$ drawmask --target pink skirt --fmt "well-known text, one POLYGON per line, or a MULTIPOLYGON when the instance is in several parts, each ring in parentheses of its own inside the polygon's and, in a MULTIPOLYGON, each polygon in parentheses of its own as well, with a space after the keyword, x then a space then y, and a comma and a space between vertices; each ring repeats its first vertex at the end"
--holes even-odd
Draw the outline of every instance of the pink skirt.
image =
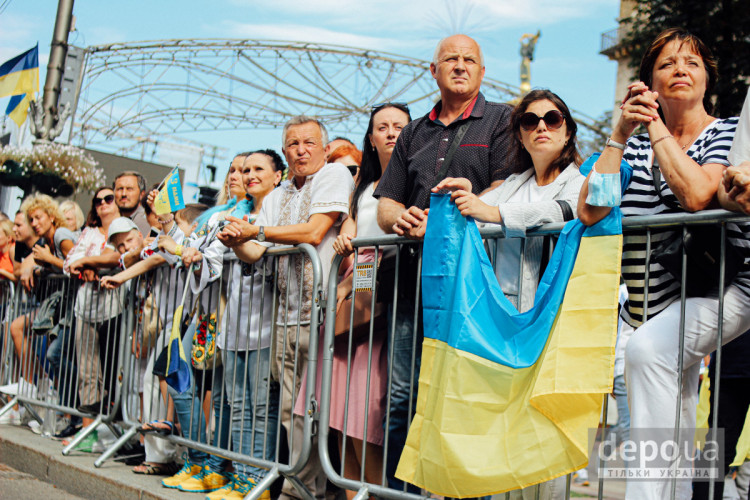
MULTIPOLYGON (((374 331, 371 354, 369 336, 354 339, 350 348, 349 335, 339 335, 334 342, 331 394, 331 403, 329 424, 331 428, 344 432, 344 425, 346 421, 345 435, 365 441, 365 416, 367 420, 366 442, 382 445, 384 440, 383 423, 386 407, 387 375, 387 356, 386 341, 387 331, 374 331), (350 363, 350 374, 347 378, 347 369, 350 363)), ((322 363, 318 361, 316 387, 316 399, 320 402, 322 363)), ((294 412, 300 415, 304 414, 304 389, 296 401, 294 412)), ((322 326, 320 330, 318 360, 322 360, 324 331, 322 326)), ((371 260, 373 256, 360 255, 360 261, 371 260)), ((306 385, 306 373, 301 380, 303 389, 306 385)))

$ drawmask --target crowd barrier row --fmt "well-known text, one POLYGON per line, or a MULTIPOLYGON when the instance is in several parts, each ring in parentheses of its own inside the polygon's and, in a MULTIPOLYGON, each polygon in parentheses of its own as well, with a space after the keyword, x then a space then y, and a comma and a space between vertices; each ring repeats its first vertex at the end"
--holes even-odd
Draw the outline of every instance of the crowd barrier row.
MULTIPOLYGON (((169 442, 192 449, 197 461, 213 454, 216 460, 230 460, 248 475, 263 475, 262 481, 247 498, 256 499, 281 476, 290 481, 303 498, 314 498, 301 476, 310 463, 319 464, 328 480, 340 488, 357 491, 357 500, 371 495, 396 500, 425 498, 426 493, 409 487, 389 487, 387 473, 396 438, 389 423, 399 418, 391 404, 399 396, 412 402, 418 375, 417 345, 420 304, 421 245, 396 236, 353 239, 355 261, 374 263, 364 279, 371 280, 364 292, 353 288, 351 307, 337 308, 338 271, 343 259, 335 257, 327 284, 323 282, 322 265, 313 246, 275 247, 253 266, 225 256, 222 272, 213 277, 207 268, 187 271, 163 266, 114 291, 53 273, 39 278, 30 292, 9 282, 0 282, 1 351, 0 384, 18 384, 0 411, 1 416, 19 403, 41 424, 44 435, 55 434, 55 413, 78 416, 93 420, 61 452, 67 455, 104 423, 115 437, 94 463, 98 467, 130 444, 146 422, 166 420, 179 424, 180 431, 145 434, 157 457, 169 442), (383 338, 403 325, 397 323, 399 300, 412 306, 410 374, 405 386, 395 387, 391 372, 401 348, 383 338), (165 373, 165 354, 179 357, 179 348, 184 352, 183 394, 153 373, 165 373), (353 324, 357 294, 365 293, 373 312, 369 325, 340 332, 342 314, 353 324), (356 475, 346 469, 354 457, 362 465, 356 475), (303 304, 303 315, 293 313, 303 304)), ((725 224, 748 219, 719 210, 690 214, 625 218, 622 232, 646 229, 649 249, 652 230, 671 228, 681 230, 696 224, 725 224)), ((543 238, 550 251, 563 225, 554 224, 528 231, 526 239, 543 238)), ((499 227, 480 231, 489 249, 505 235, 499 227)), ((720 387, 722 326, 719 322, 714 390, 720 387)), ((599 477, 598 498, 604 498, 608 481, 599 477)), ((571 475, 564 479, 565 499, 570 498, 571 475)), ((523 291, 523 266, 516 282, 519 297, 523 291)), ((684 343, 684 325, 680 324, 680 367, 684 343)), ((719 409, 715 398, 711 425, 715 428, 719 409)), ((607 401, 604 397, 602 425, 606 429, 607 401)), ((683 287, 680 298, 684 315, 686 295, 683 287)), ((531 495, 541 497, 538 485, 531 495)), ((407 418, 414 414, 409 402, 407 418)), ((517 498, 512 491, 503 498, 517 498)), ((720 317, 724 300, 719 298, 720 317)))

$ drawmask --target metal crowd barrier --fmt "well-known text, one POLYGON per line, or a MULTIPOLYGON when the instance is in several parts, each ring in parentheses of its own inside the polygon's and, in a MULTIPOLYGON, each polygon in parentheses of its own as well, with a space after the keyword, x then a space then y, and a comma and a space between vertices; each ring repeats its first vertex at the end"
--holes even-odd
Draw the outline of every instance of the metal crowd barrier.
POLYGON ((71 444, 62 451, 64 455, 103 422, 117 435, 118 431, 113 424, 119 404, 119 389, 118 378, 121 343, 118 338, 119 328, 115 324, 121 313, 122 304, 118 297, 113 300, 105 300, 107 296, 98 294, 98 283, 83 284, 62 274, 43 274, 36 277, 34 285, 29 292, 19 285, 14 288, 5 284, 3 294, 9 299, 2 306, 3 321, 2 366, 0 370, 0 380, 10 385, 5 392, 13 397, 0 411, 0 416, 19 404, 42 427, 42 434, 49 436, 55 434, 56 413, 93 419, 93 423, 81 432, 71 444), (100 316, 108 320, 99 322, 100 316))
MULTIPOLYGON (((371 496, 397 500, 430 498, 429 494, 410 485, 394 488, 388 486, 388 470, 389 450, 394 440, 386 425, 382 449, 370 455, 367 448, 377 448, 367 440, 368 432, 374 428, 369 419, 371 404, 382 404, 386 424, 397 417, 392 414, 394 346, 388 345, 387 362, 389 377, 387 389, 378 396, 373 397, 372 365, 378 361, 372 353, 378 336, 388 335, 388 331, 375 325, 371 317, 368 333, 356 340, 351 329, 348 335, 335 335, 335 321, 326 321, 322 349, 322 393, 320 397, 319 432, 319 451, 324 469, 330 481, 338 487, 357 492, 356 500, 371 496), (332 379, 335 350, 345 357, 346 387, 343 427, 331 427, 332 379), (365 433, 358 438, 364 442, 360 475, 353 477, 345 471, 346 455, 352 452, 346 443, 351 440, 346 429, 353 424, 365 433), (358 365, 357 370, 367 369, 365 374, 353 372, 352 359, 358 347, 366 350, 366 365, 358 365), (367 462, 377 456, 378 480, 365 477, 367 462), (338 431, 339 442, 335 445, 341 457, 331 456, 327 443, 334 434, 331 430, 338 431), (354 387, 353 379, 365 380, 365 398, 354 391, 363 391, 361 386, 354 387), (358 394, 360 405, 364 398, 364 408, 355 408, 352 402, 358 394), (352 415, 359 416, 360 421, 352 423, 352 415)), ((374 248, 376 255, 395 253, 395 266, 387 271, 397 277, 385 292, 378 290, 380 269, 373 267, 371 308, 379 301, 390 305, 387 328, 392 332, 398 326, 395 312, 400 301, 407 301, 412 308, 412 345, 411 374, 408 390, 408 423, 413 416, 418 369, 416 364, 421 336, 417 330, 417 319, 420 315, 420 280, 415 280, 416 287, 407 291, 400 290, 401 282, 421 275, 421 245, 394 235, 373 238, 356 238, 351 242, 355 249, 354 260, 365 248, 374 248)), ((720 224, 726 245, 726 224, 732 222, 748 222, 748 217, 720 210, 710 210, 697 213, 623 218, 623 233, 646 229, 647 251, 650 256, 652 231, 667 228, 685 232, 687 227, 702 224, 720 224)), ((683 285, 680 296, 681 310, 678 387, 682 386, 686 293, 683 285)), ((326 318, 336 318, 336 295, 339 278, 332 270, 328 282, 326 318)), ((524 489, 502 494, 498 498, 554 498, 535 485, 524 489)), ((564 224, 550 224, 527 231, 527 239, 558 235, 564 224)), ((711 390, 718 392, 720 385, 721 350, 723 322, 719 322, 716 358, 716 380, 712 380, 711 390)), ((601 500, 606 495, 624 495, 624 487, 606 488, 610 480, 599 477, 596 496, 601 500)), ((505 235, 499 226, 480 230, 488 248, 505 235)), ((603 429, 607 429, 607 396, 604 397, 602 423, 598 435, 602 440, 603 429)), ((564 477, 564 498, 571 498, 572 473, 564 477)), ((717 396, 713 402, 711 427, 716 428, 719 408, 717 396)), ((681 398, 680 394, 675 402, 678 411, 674 429, 675 437, 678 433, 681 398)), ((342 261, 341 255, 333 259, 333 270, 338 269, 342 261)), ((724 295, 720 294, 719 317, 723 318, 724 295)), ((354 319, 354 307, 339 312, 354 319)), ((687 260, 683 249, 683 284, 685 280, 687 260)), ((523 268, 521 268, 518 283, 519 296, 522 289, 523 268)), ((723 288, 724 256, 720 262, 721 281, 723 288)), ((714 479, 711 479, 709 498, 713 498, 714 479)), ((671 498, 674 498, 676 480, 672 480, 671 498)), ((647 296, 649 279, 647 270, 645 279, 647 296)), ((390 262, 384 258, 378 258, 379 263, 390 262)), ((648 305, 646 301, 645 308, 647 318, 648 305)))
MULTIPOLYGON (((271 352, 266 368, 235 365, 230 374, 225 368, 228 347, 214 355, 225 363, 191 370, 193 383, 183 396, 189 409, 188 418, 171 417, 182 429, 158 438, 215 456, 268 471, 248 498, 257 499, 279 476, 288 479, 305 499, 312 496, 298 476, 311 459, 320 459, 323 472, 335 486, 358 492, 357 499, 370 495, 392 499, 427 499, 428 495, 406 484, 398 488, 388 487, 387 456, 395 449, 393 432, 385 429, 377 479, 346 475, 348 430, 350 415, 361 409, 364 421, 353 423, 363 428, 364 468, 374 455, 368 455, 368 432, 383 423, 368 421, 369 404, 382 404, 385 423, 399 417, 391 406, 396 395, 390 377, 378 403, 370 395, 375 334, 386 335, 371 324, 365 340, 366 372, 357 374, 366 387, 365 408, 349 407, 350 391, 362 389, 352 385, 352 334, 335 336, 337 271, 342 259, 335 257, 328 283, 327 304, 322 300, 321 263, 313 247, 306 245, 270 249, 263 260, 251 267, 227 258, 222 275, 196 296, 186 296, 181 334, 192 340, 196 319, 184 321, 197 299, 209 319, 214 313, 217 333, 224 323, 236 336, 259 337, 270 308, 271 352), (304 352, 302 324, 295 320, 280 326, 277 321, 279 310, 288 313, 291 292, 280 298, 278 280, 312 282, 308 353, 304 352), (334 446, 340 453, 329 453, 333 361, 334 349, 346 353, 346 392, 341 442, 334 446), (301 422, 302 435, 291 433, 292 458, 282 456, 285 438, 283 417, 273 418, 274 407, 282 407, 285 396, 293 401, 288 426, 301 422), (244 395, 250 383, 256 395, 263 380, 280 386, 251 402, 244 395), (279 349, 288 354, 292 373, 272 369, 280 355, 279 349), (207 418, 201 411, 209 390, 216 401, 207 418), (319 350, 317 333, 324 307, 328 318, 319 350), (312 279, 295 261, 303 257, 312 261, 312 279), (303 395, 298 403, 287 387, 299 388, 303 395), (305 387, 299 368, 307 361, 305 387), (261 424, 267 431, 260 439, 256 431, 261 424), (261 406, 271 409, 263 416, 255 411, 261 406), (321 378, 320 391, 316 392, 316 379, 321 378), (249 421, 250 428, 237 428, 249 421)), ((186 273, 163 267, 134 282, 113 301, 103 294, 79 292, 79 282, 60 276, 44 277, 31 293, 0 281, 1 346, 0 383, 20 383, 0 412, 0 416, 19 403, 50 433, 55 411, 94 419, 62 453, 67 454, 102 422, 119 438, 97 459, 98 467, 136 435, 144 422, 169 415, 170 400, 181 397, 173 391, 162 392, 149 367, 168 343, 173 313, 181 302, 186 273), (45 300, 58 291, 62 296, 62 308, 51 329, 32 334, 31 321, 22 324, 18 357, 10 323, 22 315, 36 316, 45 300), (59 349, 61 361, 50 362, 50 345, 59 349), (141 411, 140 399, 152 401, 150 411, 141 411), (141 397, 140 378, 150 382, 141 397), (117 420, 123 423, 124 433, 112 424, 117 420), (147 328, 152 331, 150 341, 143 337, 147 328), (42 417, 36 411, 40 408, 48 412, 42 417)), ((406 317, 411 346, 407 420, 411 421, 417 376, 419 299, 421 266, 420 244, 394 236, 353 240, 356 251, 375 246, 375 260, 392 263, 392 269, 373 268, 372 307, 377 300, 389 306, 388 327, 392 332, 406 317), (395 275, 393 284, 384 281, 382 298, 378 288, 378 273, 395 275), (399 303, 409 305, 411 310, 399 313, 399 303)), ((721 224, 749 220, 745 217, 718 210, 699 213, 627 218, 623 222, 623 232, 646 229, 647 253, 651 247, 652 231, 670 227, 679 230, 697 224, 721 224)), ((555 224, 527 231, 527 239, 558 235, 563 225, 555 224)), ((686 292, 683 287, 680 298, 683 320, 680 326, 680 368, 683 364, 686 292)), ((715 391, 720 389, 722 322, 718 327, 715 391)), ((501 228, 482 229, 487 245, 504 236, 501 228)), ((388 373, 392 373, 395 349, 390 343, 385 354, 388 373)), ((247 359, 255 349, 247 345, 232 352, 247 359)), ((603 498, 610 480, 598 479, 598 498, 603 498)), ((717 426, 718 398, 714 398, 712 428, 717 426)), ((571 497, 571 476, 565 478, 565 498, 571 497)), ((719 296, 719 317, 723 317, 724 297, 719 296)), ((606 428, 607 401, 605 397, 602 426, 606 428)), ((538 486, 531 489, 533 497, 543 498, 538 486)), ((516 498, 518 492, 509 492, 500 498, 516 498)), ((302 303, 303 291, 300 287, 295 300, 302 303)), ((680 428, 679 413, 673 432, 680 428)))
POLYGON ((189 278, 185 270, 160 267, 131 287, 131 301, 136 308, 125 327, 128 348, 125 352, 122 406, 123 435, 94 463, 99 466, 138 433, 144 422, 165 419, 178 423, 181 429, 159 434, 155 437, 214 457, 209 460, 228 460, 267 471, 248 498, 257 498, 280 477, 289 480, 306 499, 312 496, 296 477, 314 452, 315 376, 317 368, 318 333, 322 308, 320 259, 312 246, 304 244, 293 247, 276 247, 268 250, 265 257, 253 265, 242 263, 232 254, 226 255, 222 274, 196 295, 191 292, 200 280, 189 283, 185 297, 180 341, 192 375, 189 389, 181 395, 171 388, 162 391, 150 368, 168 346, 174 312, 182 302, 185 283, 189 278), (279 292, 279 279, 304 283, 311 289, 309 351, 305 353, 306 335, 296 318, 282 325, 276 319, 288 317, 290 300, 303 301, 303 290, 279 292), (207 357, 214 351, 214 361, 198 367, 192 364, 191 348, 203 329, 208 333, 213 328, 224 337, 224 350, 210 349, 208 343, 201 348, 207 357), (157 323, 153 315, 159 315, 158 336, 151 351, 143 343, 144 325, 157 323), (293 371, 273 369, 282 349, 289 354, 293 371), (145 381, 141 398, 151 402, 151 410, 144 413, 133 403, 139 399, 138 387, 141 376, 145 381), (292 411, 288 423, 279 413, 285 399, 292 400, 292 411), (264 348, 265 364, 252 361, 262 357, 257 348, 262 338, 270 339, 271 345, 264 348), (287 440, 284 428, 296 424, 302 428, 302 435, 292 434, 287 440), (305 275, 304 266, 295 265, 304 259, 312 262, 312 275, 305 275), (292 455, 289 459, 281 453, 285 441, 292 455), (301 387, 304 375, 300 368, 307 365, 306 385, 301 387), (199 314, 208 319, 208 324, 198 325, 199 314), (142 354, 147 354, 149 361, 144 366, 142 354), (302 394, 298 403, 296 393, 295 386, 302 394), (144 307, 150 299, 154 305, 144 307))

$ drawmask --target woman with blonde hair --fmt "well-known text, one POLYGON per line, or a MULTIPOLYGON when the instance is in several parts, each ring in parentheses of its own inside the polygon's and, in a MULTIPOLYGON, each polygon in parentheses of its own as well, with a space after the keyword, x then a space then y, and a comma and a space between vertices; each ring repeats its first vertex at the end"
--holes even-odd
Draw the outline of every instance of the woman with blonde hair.
POLYGON ((79 205, 74 200, 66 200, 60 203, 59 209, 65 219, 66 227, 78 236, 80 233, 85 221, 84 215, 79 205))
MULTIPOLYGON (((74 246, 75 238, 72 232, 65 227, 65 222, 56 202, 49 196, 41 194, 32 194, 22 203, 21 211, 25 213, 31 227, 39 239, 32 249, 32 253, 23 261, 21 268, 21 282, 28 291, 35 285, 34 277, 40 274, 43 269, 61 271, 63 264, 63 260, 74 246)), ((22 371, 27 381, 31 381, 38 368, 36 358, 29 359, 30 349, 29 342, 24 340, 24 334, 33 318, 33 313, 16 318, 11 324, 11 336, 14 342, 19 359, 28 361, 22 364, 22 371)))

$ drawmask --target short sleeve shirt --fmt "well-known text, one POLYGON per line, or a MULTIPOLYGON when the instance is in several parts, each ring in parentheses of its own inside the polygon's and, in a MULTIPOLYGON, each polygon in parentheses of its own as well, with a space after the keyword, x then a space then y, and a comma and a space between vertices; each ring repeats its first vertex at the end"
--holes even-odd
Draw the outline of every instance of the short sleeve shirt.
POLYGON ((438 120, 441 106, 440 102, 425 116, 409 123, 400 134, 388 166, 373 196, 389 198, 407 207, 416 206, 423 209, 429 206, 430 189, 437 183, 437 175, 459 127, 468 119, 471 123, 456 151, 446 177, 465 177, 471 181, 473 193, 477 194, 489 187, 492 181, 504 180, 511 174, 512 160, 510 156, 512 136, 509 125, 512 108, 506 104, 487 102, 480 92, 476 99, 462 115, 447 126, 438 120))
MULTIPOLYGON (((307 177, 304 185, 298 190, 293 181, 285 181, 265 198, 256 220, 257 226, 276 226, 306 223, 313 214, 339 213, 340 217, 329 230, 316 248, 321 263, 324 294, 334 254, 333 244, 338 234, 339 226, 347 216, 349 209, 349 202, 354 185, 351 173, 343 164, 331 163, 324 166, 317 172, 307 177)), ((278 281, 280 299, 278 324, 296 324, 299 315, 301 324, 309 323, 312 294, 312 270, 310 265, 304 265, 304 276, 302 302, 298 303, 299 290, 298 277, 303 271, 301 258, 292 258, 290 275, 280 269, 286 269, 287 257, 280 257, 278 281)), ((261 242, 256 243, 267 246, 272 246, 273 242, 261 242)))

